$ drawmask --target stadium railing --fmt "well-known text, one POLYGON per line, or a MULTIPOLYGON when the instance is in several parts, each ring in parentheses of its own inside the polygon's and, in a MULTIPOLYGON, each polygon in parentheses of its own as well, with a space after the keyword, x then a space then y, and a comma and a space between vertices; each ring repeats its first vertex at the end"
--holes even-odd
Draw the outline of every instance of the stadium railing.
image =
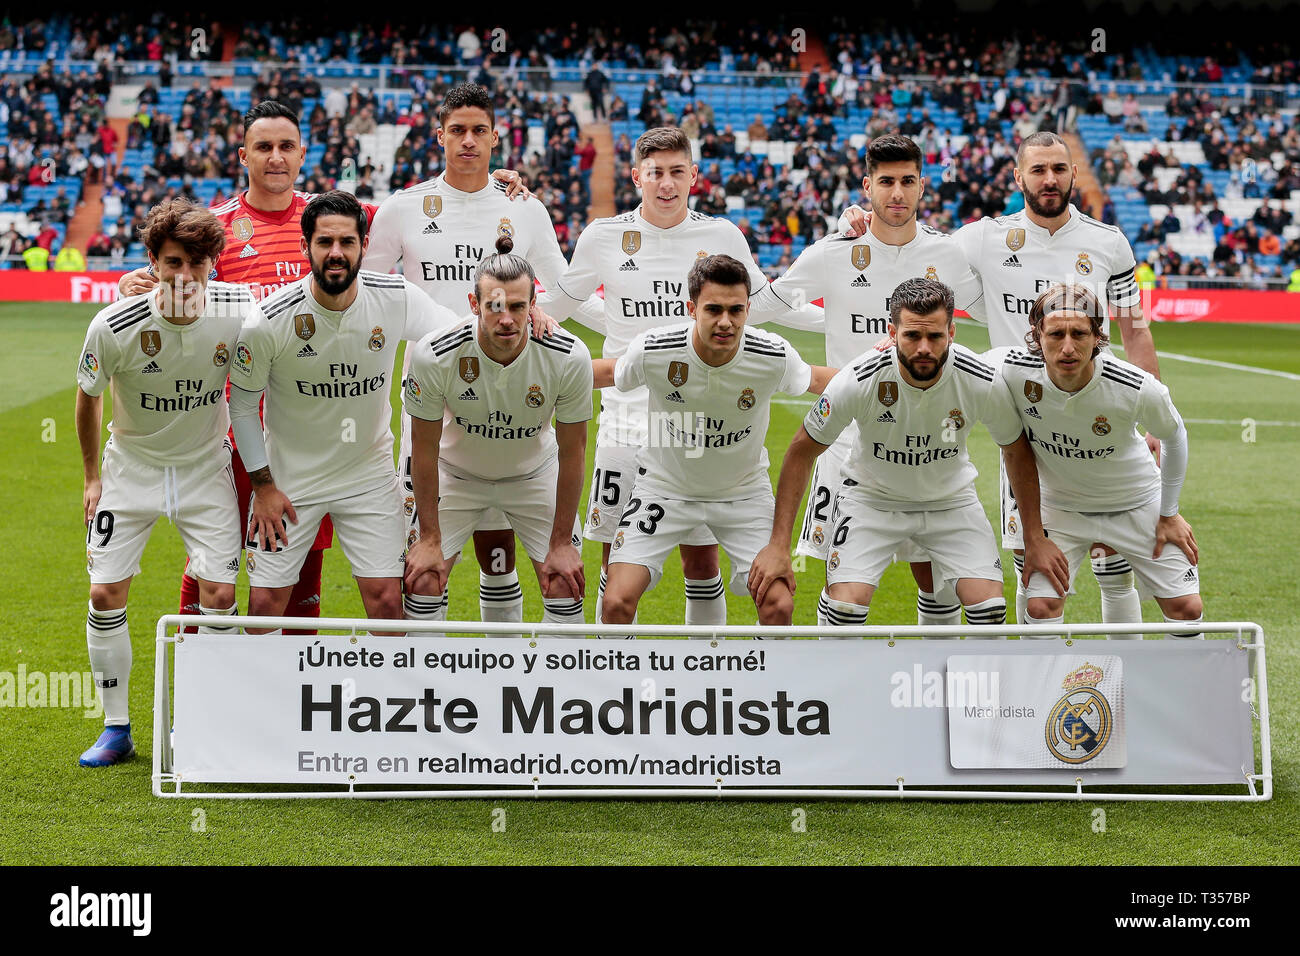
MULTIPOLYGON (((212 640, 216 635, 184 634, 180 629, 211 625, 212 618, 169 614, 157 621, 154 695, 152 773, 153 792, 156 796, 213 799, 495 799, 507 798, 770 799, 932 799, 936 800, 1077 801, 1256 802, 1271 800, 1273 790, 1270 723, 1263 628, 1253 622, 1201 622, 1186 625, 1152 623, 1125 625, 1079 624, 1036 626, 1017 625, 948 627, 874 626, 835 629, 837 637, 860 637, 871 641, 835 641, 830 647, 863 649, 866 644, 905 651, 910 643, 914 653, 926 651, 931 658, 949 652, 975 656, 991 653, 1011 657, 1063 655, 1077 659, 1085 655, 1096 661, 1105 655, 1160 655, 1159 667, 1153 662, 1146 679, 1149 688, 1153 673, 1163 685, 1166 669, 1178 664, 1176 655, 1191 655, 1189 665, 1217 675, 1221 690, 1228 687, 1223 680, 1235 680, 1237 670, 1252 676, 1242 679, 1239 700, 1235 686, 1217 702, 1241 715, 1247 710, 1252 727, 1238 726, 1224 732, 1242 734, 1238 744, 1249 749, 1249 763, 1242 762, 1238 778, 1234 761, 1231 779, 1200 780, 1200 785, 1243 786, 1246 792, 1179 792, 1198 785, 1198 781, 1161 781, 1157 784, 1107 784, 1102 770, 1075 773, 1072 768, 1047 773, 1049 789, 1043 789, 1042 771, 1024 770, 1032 782, 1018 782, 1013 775, 1005 778, 974 780, 964 786, 960 780, 944 781, 939 787, 910 785, 902 775, 889 786, 860 787, 844 785, 757 787, 735 782, 749 777, 715 778, 712 786, 615 785, 561 786, 542 781, 540 772, 529 781, 514 782, 520 775, 512 771, 510 783, 496 786, 467 785, 453 781, 430 790, 428 785, 400 783, 402 790, 368 779, 358 784, 356 775, 334 775, 339 779, 307 781, 311 789, 220 791, 207 788, 211 784, 251 783, 275 784, 251 775, 188 782, 174 768, 172 743, 174 734, 171 677, 177 645, 190 641, 212 640), (1080 644, 1074 639, 1142 634, 1154 632, 1177 635, 1222 635, 1214 641, 1090 641, 1080 644), (1014 636, 1059 635, 1059 641, 1033 640, 1016 642, 927 640, 914 642, 911 638, 994 638, 1014 636), (1233 653, 1245 654, 1245 659, 1231 660, 1233 653), (1227 662, 1215 656, 1229 654, 1227 662), (1115 785, 1121 789, 1098 789, 1115 785)), ((417 632, 429 632, 430 647, 444 654, 494 653, 503 654, 525 647, 560 654, 585 650, 598 654, 635 649, 640 653, 726 648, 751 655, 781 646, 781 640, 815 638, 825 632, 824 628, 803 626, 787 627, 733 626, 699 627, 639 624, 619 626, 598 624, 562 625, 531 623, 427 622, 368 619, 320 618, 309 623, 320 632, 331 631, 335 640, 346 640, 345 651, 365 639, 375 642, 370 650, 401 650, 395 643, 417 632), (598 634, 614 638, 693 638, 697 641, 639 640, 635 643, 581 640, 598 634), (392 631, 395 623, 403 635, 379 637, 368 632, 392 631), (726 639, 752 638, 761 633, 762 640, 718 644, 726 639), (509 640, 502 640, 503 635, 521 635, 509 640), (484 639, 474 640, 468 635, 482 635, 484 639)), ((303 660, 311 661, 308 645, 316 648, 322 662, 327 651, 321 636, 245 635, 241 628, 302 628, 304 619, 234 616, 220 619, 235 634, 220 635, 226 642, 210 653, 262 653, 251 641, 269 641, 267 653, 296 656, 298 673, 304 672, 303 660)), ((1183 720, 1202 711, 1213 711, 1215 705, 1192 694, 1176 697, 1175 712, 1161 711, 1158 716, 1161 728, 1143 727, 1138 732, 1149 737, 1178 733, 1196 735, 1196 719, 1183 720)), ((419 679, 451 692, 453 681, 445 670, 438 674, 419 679)), ((344 704, 357 697, 356 682, 345 678, 344 704)), ((518 744, 524 748, 561 745, 555 741, 538 739, 518 744)), ((711 742, 718 748, 741 746, 734 742, 701 737, 700 742, 711 742)), ((1175 738, 1178 746, 1195 752, 1197 741, 1175 738)), ((954 707, 950 675, 947 702, 939 705, 945 712, 954 707)), ((308 685, 302 684, 303 714, 306 721, 308 685)), ((440 739, 439 743, 460 748, 474 745, 440 739)), ((222 740, 224 747, 239 748, 239 740, 222 740)), ((872 731, 864 725, 856 730, 865 735, 872 731)), ((846 674, 831 668, 842 682, 846 674)), ((1058 709, 1067 702, 1064 697, 1053 708, 1058 709)), ((1202 712, 1198 718, 1203 725, 1208 718, 1202 712)), ((877 661, 875 674, 878 678, 882 665, 877 661)), ((228 707, 229 699, 222 696, 222 707, 228 707)), ((934 707, 929 703, 902 706, 934 707)), ((1161 688, 1174 695, 1177 688, 1161 688)), ((429 752, 443 752, 435 745, 429 752)), ((1119 706, 1133 707, 1132 700, 1119 706)))

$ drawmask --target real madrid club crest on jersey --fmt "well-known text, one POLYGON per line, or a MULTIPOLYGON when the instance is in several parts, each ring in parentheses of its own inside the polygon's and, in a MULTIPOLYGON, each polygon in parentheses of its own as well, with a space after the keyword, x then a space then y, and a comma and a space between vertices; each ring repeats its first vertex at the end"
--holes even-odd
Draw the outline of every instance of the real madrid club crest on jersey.
POLYGON ((525 399, 526 403, 529 407, 536 408, 541 407, 545 400, 540 385, 535 384, 530 385, 525 399))
POLYGON ((217 367, 223 367, 229 362, 229 351, 226 342, 219 342, 215 348, 212 360, 212 364, 217 367))
POLYGON ((932 281, 938 281, 938 276, 936 268, 932 265, 926 268, 925 279, 932 281))
POLYGON ((1111 738, 1113 721, 1111 704, 1097 687, 1105 677, 1103 669, 1089 662, 1067 674, 1061 685, 1068 692, 1051 708, 1045 730, 1045 738, 1050 750, 1059 760, 1072 765, 1088 762, 1100 755, 1111 738))
POLYGON ((1092 426, 1092 430, 1097 436, 1102 437, 1106 436, 1111 431, 1111 427, 1105 416, 1098 415, 1092 426))
POLYGON ((368 348, 372 351, 381 351, 384 347, 386 340, 382 327, 375 326, 372 330, 368 343, 368 348))
POLYGON ((501 217, 497 230, 497 234, 499 238, 506 238, 514 241, 514 228, 508 217, 501 217))
POLYGON ((753 388, 744 388, 737 402, 737 407, 741 410, 748 410, 752 409, 756 402, 755 394, 753 388))
POLYGON ((1081 275, 1089 275, 1092 271, 1092 264, 1088 255, 1086 252, 1080 252, 1075 263, 1075 270, 1081 275))

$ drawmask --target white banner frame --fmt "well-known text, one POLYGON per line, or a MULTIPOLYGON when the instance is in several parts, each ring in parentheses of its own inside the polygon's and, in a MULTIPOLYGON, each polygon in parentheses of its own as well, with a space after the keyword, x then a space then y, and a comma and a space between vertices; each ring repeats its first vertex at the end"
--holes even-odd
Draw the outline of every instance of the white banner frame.
MULTIPOLYGON (((894 641, 899 638, 980 636, 1061 635, 1061 642, 1025 642, 1026 653, 1053 653, 1073 644, 1072 637, 1141 634, 1227 634, 1236 637, 1238 648, 1253 652, 1256 697, 1251 716, 1260 724, 1257 761, 1240 781, 1248 792, 1239 794, 1086 790, 1081 777, 1073 779, 1074 790, 993 790, 908 788, 900 777, 895 788, 752 788, 719 784, 715 787, 616 787, 600 785, 578 788, 541 785, 489 789, 472 786, 392 790, 358 789, 352 782, 337 790, 289 791, 244 791, 184 790, 181 778, 172 772, 171 735, 163 729, 172 727, 169 664, 171 645, 187 639, 202 639, 202 635, 181 633, 181 628, 210 625, 210 617, 171 614, 159 617, 156 629, 152 788, 155 797, 215 800, 372 799, 674 799, 853 800, 879 799, 1116 802, 1262 802, 1272 800, 1273 785, 1264 629, 1254 622, 1215 622, 1143 624, 985 625, 948 627, 868 626, 835 629, 839 635, 894 641)), ((588 638, 592 633, 642 637, 752 638, 760 626, 564 625, 534 623, 426 622, 403 620, 400 627, 407 632, 427 631, 439 634, 522 634, 527 639, 541 637, 588 638)), ((350 635, 393 628, 390 620, 315 618, 309 624, 313 629, 350 635)), ((235 616, 222 618, 222 627, 302 628, 304 618, 235 616)), ((777 639, 818 637, 825 629, 809 626, 761 627, 766 638, 777 639)), ((953 644, 953 648, 977 649, 980 645, 953 644)))

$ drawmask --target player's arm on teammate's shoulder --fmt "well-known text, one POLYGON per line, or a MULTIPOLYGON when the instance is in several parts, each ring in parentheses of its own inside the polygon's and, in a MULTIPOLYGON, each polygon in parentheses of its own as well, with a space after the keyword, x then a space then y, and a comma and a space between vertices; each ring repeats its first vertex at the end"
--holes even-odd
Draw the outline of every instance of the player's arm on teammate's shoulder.
POLYGON ((828 446, 812 438, 801 424, 783 458, 775 499, 774 517, 769 543, 760 550, 752 563, 747 582, 748 591, 758 604, 762 603, 772 583, 782 580, 793 594, 797 588, 790 552, 796 515, 812 472, 815 460, 828 446))
POLYGON ((615 382, 614 373, 617 359, 592 359, 593 377, 593 388, 603 388, 614 387, 615 382))
POLYGON ((526 200, 532 197, 523 176, 515 170, 509 169, 498 169, 492 173, 493 178, 506 184, 506 195, 509 200, 526 200))
POLYGON ((854 204, 846 208, 837 221, 837 231, 851 238, 862 236, 867 230, 871 215, 870 210, 863 209, 860 205, 854 204))
POLYGON ((814 365, 810 366, 812 373, 809 386, 807 392, 819 395, 823 393, 830 382, 839 369, 831 367, 814 365))
POLYGON ((119 293, 123 297, 135 295, 150 291, 157 286, 158 280, 150 271, 148 267, 142 267, 123 274, 119 279, 118 287, 119 293))
POLYGON ((824 309, 811 303, 818 296, 810 293, 820 284, 818 278, 822 273, 820 259, 822 248, 814 244, 804 249, 785 274, 773 282, 769 282, 753 260, 746 247, 737 256, 748 268, 752 288, 748 321, 753 324, 774 322, 787 327, 806 331, 825 332, 824 309))
POLYGON ((79 385, 77 389, 75 411, 75 425, 82 457, 84 477, 83 490, 83 523, 89 525, 95 514, 102 491, 100 468, 100 442, 102 426, 102 393, 90 396, 79 385))

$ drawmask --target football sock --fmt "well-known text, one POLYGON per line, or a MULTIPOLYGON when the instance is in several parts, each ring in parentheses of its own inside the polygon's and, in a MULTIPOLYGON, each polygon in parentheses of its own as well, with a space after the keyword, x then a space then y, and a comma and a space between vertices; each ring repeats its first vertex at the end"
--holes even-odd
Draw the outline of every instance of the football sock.
MULTIPOLYGON (((501 575, 489 575, 480 570, 479 579, 480 620, 484 622, 499 622, 512 623, 523 622, 523 596, 517 572, 513 570, 501 575)), ((506 638, 523 636, 518 633, 502 633, 489 636, 506 638)))
MULTIPOLYGON (((200 590, 196 579, 185 573, 182 577, 178 613, 185 615, 193 615, 201 613, 200 603, 200 590)), ((192 625, 185 628, 184 633, 194 633, 195 629, 192 625)))
MULTIPOLYGON (((285 615, 290 617, 319 618, 321 601, 321 579, 324 553, 322 549, 314 549, 308 553, 300 572, 299 577, 290 596, 285 615)), ((284 633, 290 635, 313 635, 318 632, 313 628, 304 629, 285 629, 284 633)))
POLYGON ((562 597, 564 598, 543 598, 543 614, 542 623, 559 624, 584 624, 584 603, 582 598, 562 597))
POLYGON ((603 623, 602 611, 603 607, 603 599, 608 581, 608 576, 606 568, 602 568, 600 572, 598 590, 595 609, 595 623, 603 623))
POLYGON ((709 579, 698 580, 686 579, 684 583, 686 600, 685 625, 692 626, 726 625, 727 607, 722 579, 720 573, 709 579))
MULTIPOLYGON (((403 599, 403 606, 405 617, 410 620, 427 621, 445 621, 447 617, 447 603, 445 590, 441 595, 434 596, 414 594, 404 594, 403 599)), ((407 635, 413 638, 446 636, 438 632, 416 631, 407 635)))
POLYGON ((1134 586, 1131 566, 1121 554, 1091 557, 1091 566, 1098 583, 1101 595, 1101 621, 1108 624, 1142 623, 1142 615, 1140 598, 1134 586))
POLYGON ((955 600, 950 604, 941 603, 937 599, 935 594, 918 590, 917 595, 917 623, 921 626, 959 626, 961 622, 961 605, 955 600))
POLYGON ((1013 560, 1016 571, 1016 623, 1029 623, 1027 604, 1028 599, 1023 580, 1023 575, 1025 563, 1024 556, 1013 552, 1013 560))
MULTIPOLYGON (((1063 613, 1054 617, 1039 619, 1027 614, 1024 622, 1029 625, 1063 625, 1064 621, 1064 617, 1063 613)), ((1059 639, 1059 634, 1036 634, 1032 635, 1022 635, 1022 639, 1051 640, 1059 639)))
MULTIPOLYGON (((977 625, 1001 625, 1006 623, 1006 603, 1004 597, 995 597, 979 603, 965 606, 966 619, 968 624, 977 625)), ((970 639, 1006 640, 1005 636, 985 636, 975 637, 968 635, 970 639)))
POLYGON ((836 632, 838 628, 864 625, 869 611, 869 606, 840 601, 831 598, 824 588, 819 597, 817 611, 818 625, 826 630, 818 638, 822 640, 846 640, 857 639, 857 636, 841 635, 836 632))
MULTIPOLYGON (((198 634, 235 634, 236 628, 229 626, 220 626, 215 623, 206 623, 198 628, 198 634)), ((217 609, 200 606, 201 614, 208 617, 231 616, 237 612, 237 605, 233 605, 224 609, 217 609)))
POLYGON ((132 662, 132 650, 125 608, 99 611, 90 604, 86 626, 87 642, 91 667, 103 706, 105 725, 129 724, 128 692, 129 678, 132 662))
MULTIPOLYGON (((1173 619, 1164 614, 1164 620, 1170 624, 1195 624, 1203 621, 1203 614, 1193 619, 1173 619)), ((1187 640, 1205 640, 1204 632, 1190 635, 1182 634, 1168 634, 1165 636, 1172 639, 1187 640)))

